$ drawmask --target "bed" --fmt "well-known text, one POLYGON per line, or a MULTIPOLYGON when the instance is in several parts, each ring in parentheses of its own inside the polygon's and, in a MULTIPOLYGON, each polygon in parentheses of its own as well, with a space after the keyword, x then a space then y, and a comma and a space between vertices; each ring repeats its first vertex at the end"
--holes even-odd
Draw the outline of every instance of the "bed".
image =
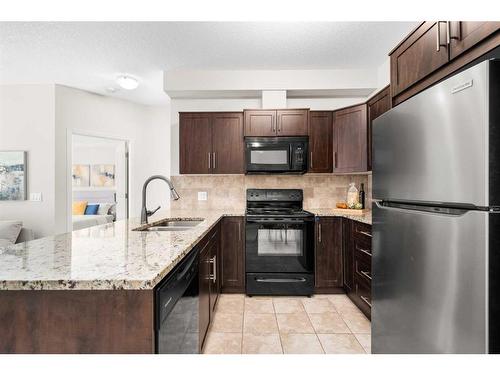
POLYGON ((73 191, 73 201, 85 201, 89 204, 99 204, 106 203, 114 205, 106 214, 96 215, 72 215, 73 230, 77 230, 99 225, 110 223, 116 220, 116 193, 113 191, 79 191, 73 191))

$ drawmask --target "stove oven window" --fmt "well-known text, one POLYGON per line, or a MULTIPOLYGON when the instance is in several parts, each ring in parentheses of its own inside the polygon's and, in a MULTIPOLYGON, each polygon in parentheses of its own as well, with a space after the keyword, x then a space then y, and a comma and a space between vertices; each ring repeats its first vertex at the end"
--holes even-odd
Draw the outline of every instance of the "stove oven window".
POLYGON ((303 255, 303 231, 300 229, 283 228, 279 229, 268 229, 264 228, 262 229, 258 229, 257 235, 258 239, 258 243, 257 250, 258 256, 291 256, 295 257, 303 255))

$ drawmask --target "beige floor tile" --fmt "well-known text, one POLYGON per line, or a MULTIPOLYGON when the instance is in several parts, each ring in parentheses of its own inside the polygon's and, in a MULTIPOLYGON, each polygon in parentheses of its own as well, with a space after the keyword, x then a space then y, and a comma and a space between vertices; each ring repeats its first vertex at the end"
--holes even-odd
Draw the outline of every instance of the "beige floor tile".
POLYGON ((316 334, 281 334, 281 338, 284 354, 325 354, 316 334))
POLYGON ((303 298, 302 302, 307 313, 314 313, 335 312, 335 308, 328 298, 303 298))
POLYGON ((318 314, 314 313, 315 314, 308 314, 311 322, 317 334, 318 333, 351 333, 348 327, 338 313, 322 313, 318 314))
POLYGON ((249 313, 245 312, 244 317, 244 325, 243 330, 245 333, 262 334, 274 334, 278 333, 278 328, 275 314, 259 314, 249 313))
POLYGON ((352 333, 371 334, 371 325, 369 320, 365 317, 363 313, 359 312, 350 312, 352 313, 340 314, 340 315, 351 331, 352 333))
POLYGON ((344 314, 353 312, 360 312, 359 308, 346 296, 344 297, 346 298, 331 298, 329 299, 331 303, 335 306, 335 308, 340 314, 344 314))
POLYGON ((318 334, 319 339, 323 348, 327 354, 364 354, 365 352, 353 334, 318 334))
POLYGON ((356 338, 363 348, 364 349, 366 353, 370 354, 371 352, 371 335, 369 334, 361 334, 355 333, 357 334, 354 334, 356 338))
POLYGON ((276 316, 280 333, 314 333, 314 329, 306 313, 302 312, 303 313, 278 314, 276 316))
POLYGON ((245 307, 244 305, 245 312, 252 313, 267 313, 274 314, 274 309, 273 305, 272 298, 258 297, 246 297, 245 300, 245 307))
POLYGON ((281 354, 283 353, 279 334, 258 334, 244 333, 243 337, 243 341, 242 354, 281 354))
POLYGON ((216 313, 238 313, 243 314, 244 308, 244 296, 242 295, 223 294, 219 296, 217 304, 217 308, 216 313))
POLYGON ((211 329, 213 332, 224 333, 241 333, 243 324, 243 313, 228 313, 216 312, 212 324, 211 329))
POLYGON ((203 354, 241 354, 242 333, 221 333, 217 332, 209 331, 207 335, 206 341, 204 345, 203 354))
POLYGON ((302 303, 300 299, 284 298, 273 298, 274 309, 276 313, 292 313, 303 312, 305 311, 302 303))

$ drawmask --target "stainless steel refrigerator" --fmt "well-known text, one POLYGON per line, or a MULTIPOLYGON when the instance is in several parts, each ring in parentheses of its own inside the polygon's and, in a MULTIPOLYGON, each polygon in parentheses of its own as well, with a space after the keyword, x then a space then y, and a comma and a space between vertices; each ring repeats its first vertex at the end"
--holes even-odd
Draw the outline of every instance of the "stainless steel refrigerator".
POLYGON ((372 352, 377 353, 477 353, 500 352, 500 199, 500 61, 489 60, 469 68, 426 90, 392 109, 373 122, 373 197, 375 201, 373 211, 372 352))

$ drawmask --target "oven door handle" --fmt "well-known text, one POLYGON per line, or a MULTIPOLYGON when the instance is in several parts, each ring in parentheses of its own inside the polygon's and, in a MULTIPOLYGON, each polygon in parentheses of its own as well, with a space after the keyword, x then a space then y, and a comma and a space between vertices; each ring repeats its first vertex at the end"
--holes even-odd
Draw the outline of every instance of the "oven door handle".
POLYGON ((268 283, 279 283, 300 282, 304 282, 308 281, 306 279, 302 277, 297 277, 299 278, 255 278, 256 283, 257 282, 268 283))
POLYGON ((303 224, 307 221, 301 219, 295 220, 265 220, 251 219, 247 219, 246 222, 248 223, 267 224, 303 224))

